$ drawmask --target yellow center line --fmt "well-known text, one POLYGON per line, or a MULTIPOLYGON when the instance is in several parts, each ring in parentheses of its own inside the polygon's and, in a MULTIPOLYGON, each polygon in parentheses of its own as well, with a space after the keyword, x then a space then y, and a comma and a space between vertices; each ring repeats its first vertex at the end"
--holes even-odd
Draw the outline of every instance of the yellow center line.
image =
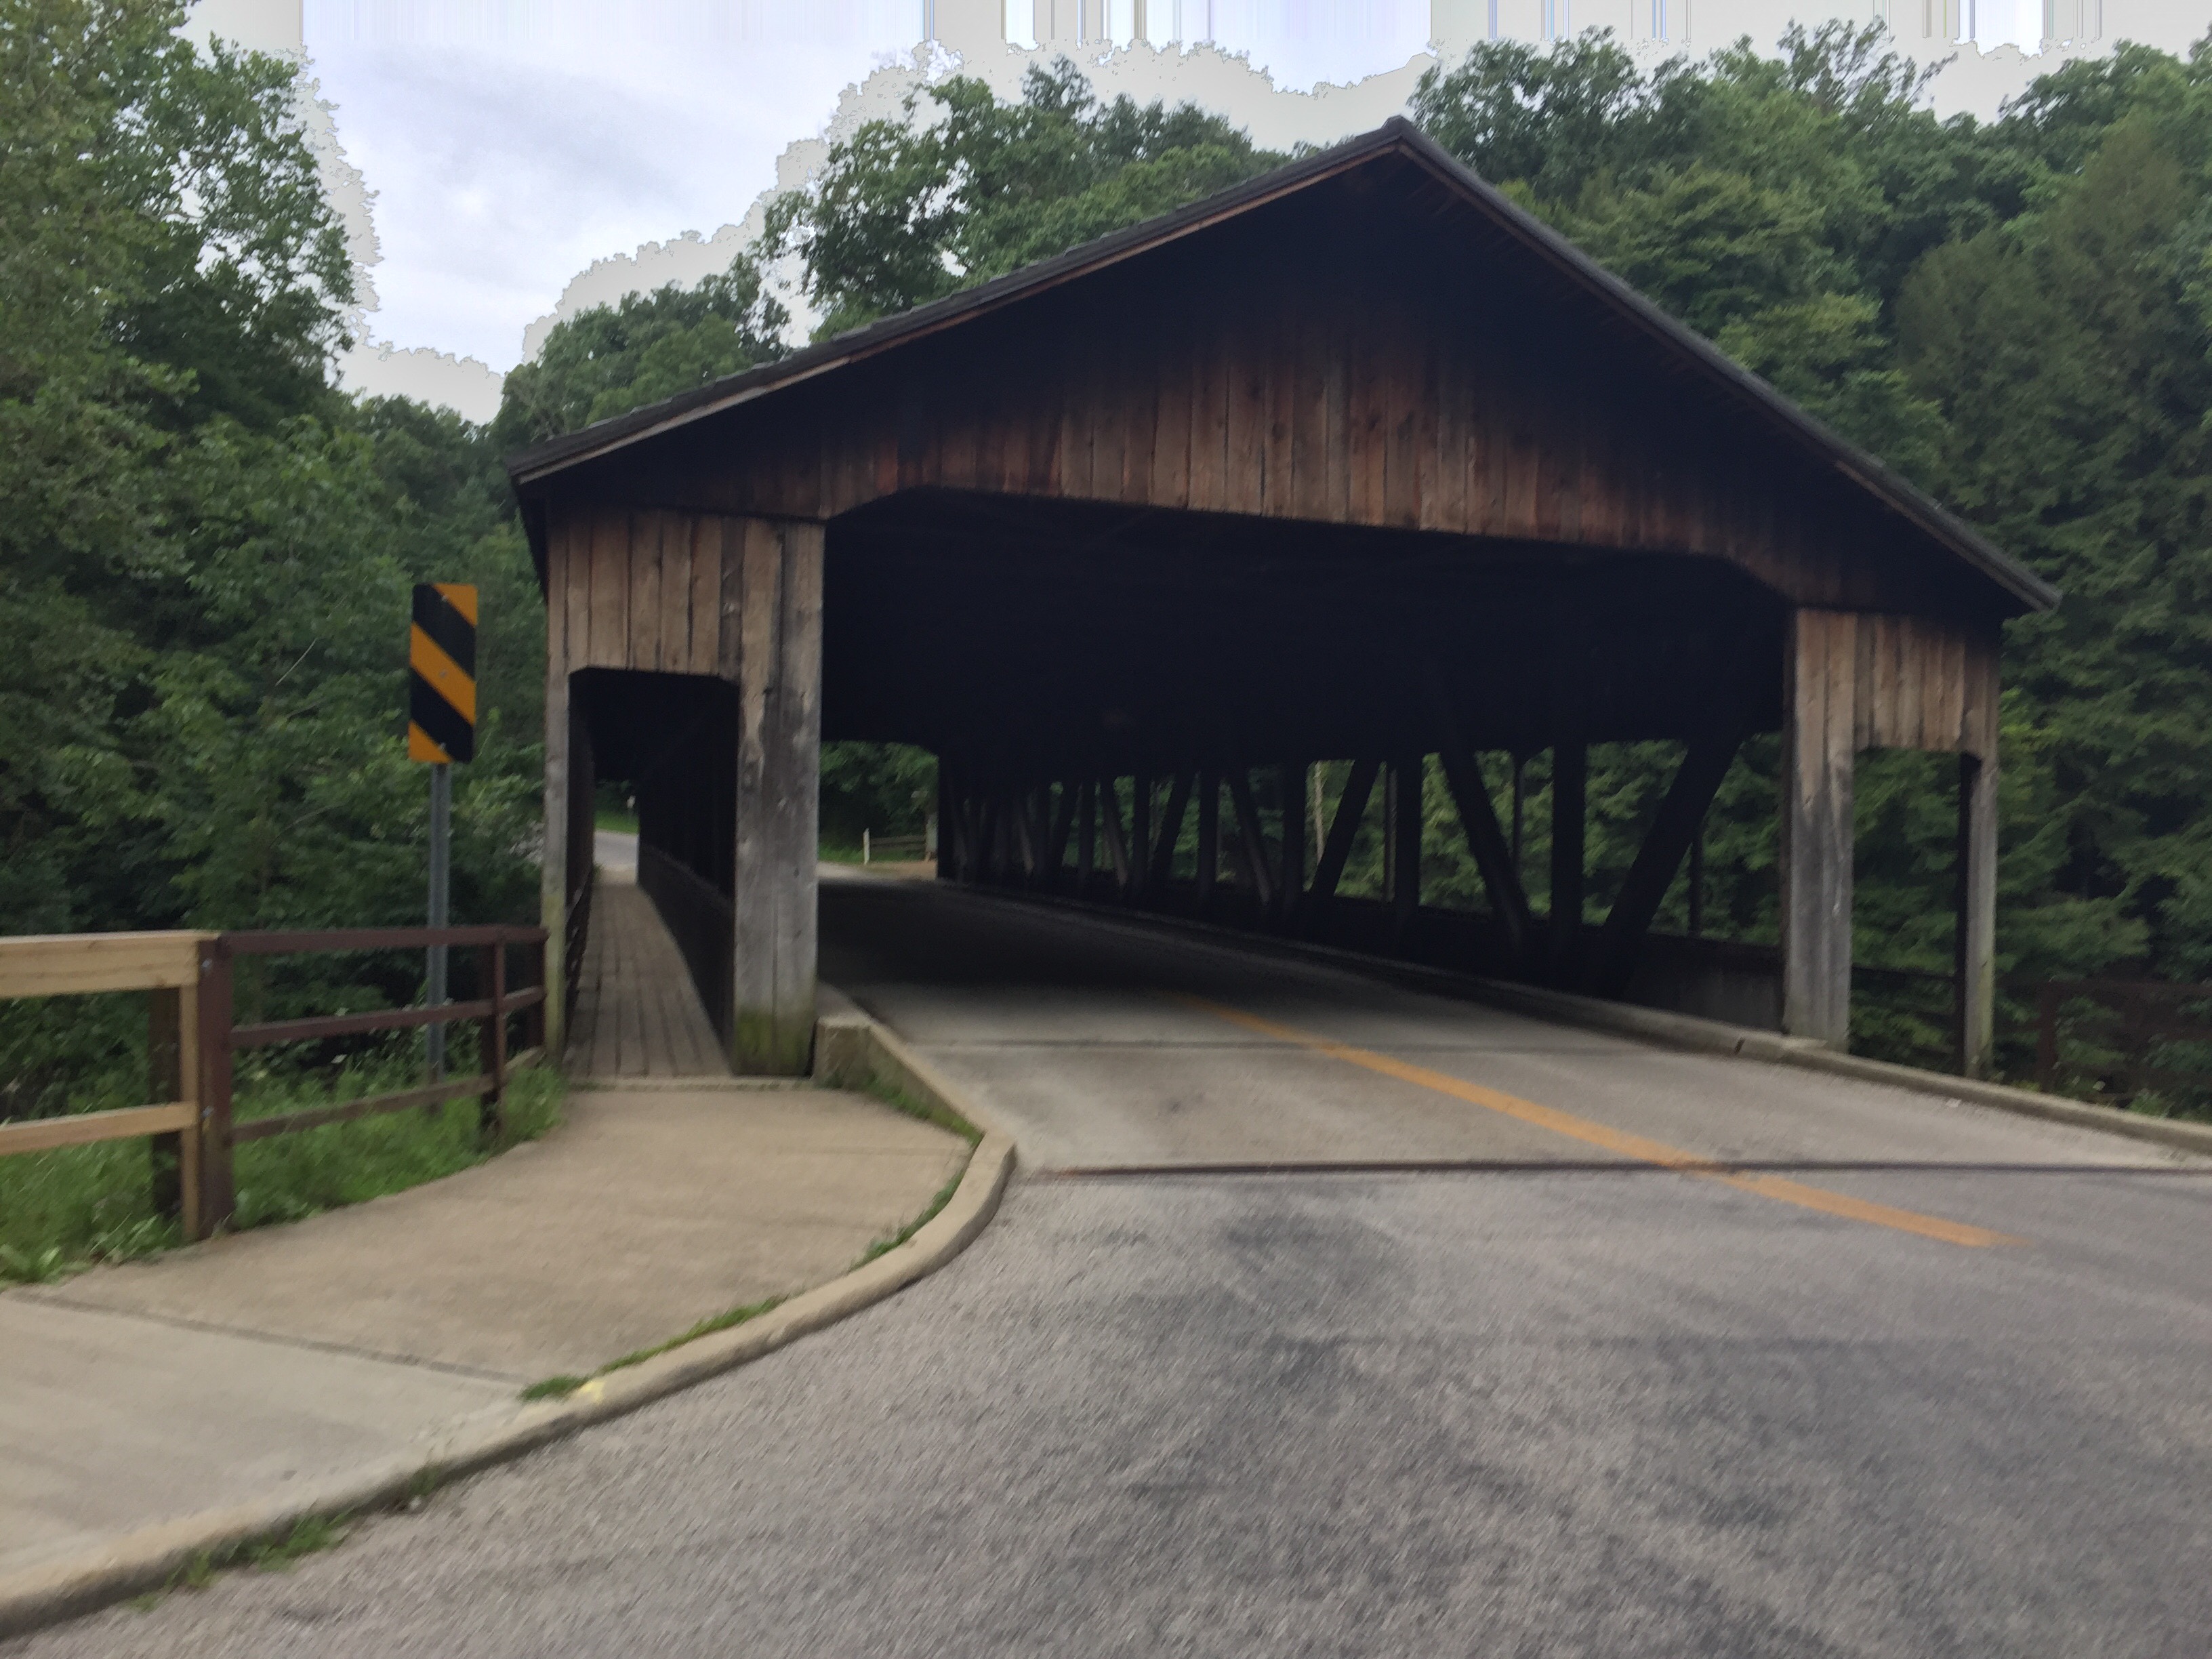
POLYGON ((1735 1172, 1721 1162, 1402 1060, 1286 1026, 1195 995, 1174 994, 1176 1000, 1250 1031, 1477 1106, 1634 1160, 1644 1162, 1817 1212, 1971 1248, 2027 1243, 2027 1240, 1972 1225, 1910 1212, 1825 1190, 1774 1175, 1735 1172))

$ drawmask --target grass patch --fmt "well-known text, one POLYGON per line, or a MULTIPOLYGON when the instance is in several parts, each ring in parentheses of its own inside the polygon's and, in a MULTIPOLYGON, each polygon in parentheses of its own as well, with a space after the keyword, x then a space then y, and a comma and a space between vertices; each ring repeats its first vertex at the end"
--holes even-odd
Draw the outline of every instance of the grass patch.
POLYGON ((639 821, 634 811, 601 806, 595 811, 594 828, 599 830, 634 835, 639 832, 639 821))
POLYGON ((789 1298, 780 1295, 730 1310, 701 1321, 685 1331, 659 1344, 631 1352, 599 1367, 587 1377, 562 1374, 542 1380, 520 1391, 525 1401, 566 1397, 591 1381, 641 1364, 708 1335, 738 1326, 770 1311, 789 1298))
POLYGON ((169 1582, 165 1589, 135 1598, 128 1604, 138 1611, 150 1611, 167 1592, 180 1589, 197 1591, 209 1588, 219 1572, 236 1567, 264 1571, 286 1571, 303 1558, 337 1547, 349 1537, 351 1515, 303 1517, 287 1533, 278 1536, 254 1540, 197 1554, 169 1582))
MULTIPOLYGON (((530 1066, 509 1073, 507 1134, 488 1146, 478 1133, 477 1103, 471 1098, 247 1143, 236 1150, 239 1228, 301 1219, 317 1212, 395 1193, 472 1166, 516 1144, 541 1136, 560 1121, 563 1081, 550 1066, 530 1066)), ((0 1280, 49 1282, 99 1262, 126 1260, 171 1248, 180 1242, 176 1224, 153 1210, 151 1143, 141 1138, 0 1158, 0 1280)), ((241 1078, 234 1115, 241 1121, 410 1087, 420 1079, 404 1061, 342 1067, 332 1084, 307 1076, 241 1078)))
POLYGON ((871 1244, 854 1265, 855 1268, 865 1266, 910 1241, 918 1231, 939 1213, 957 1190, 966 1174, 964 1168, 945 1184, 921 1214, 898 1231, 871 1244))
POLYGON ((898 1111, 958 1136, 972 1148, 982 1139, 982 1132, 962 1115, 938 1102, 922 1098, 893 1085, 872 1079, 864 1085, 862 1092, 898 1111))

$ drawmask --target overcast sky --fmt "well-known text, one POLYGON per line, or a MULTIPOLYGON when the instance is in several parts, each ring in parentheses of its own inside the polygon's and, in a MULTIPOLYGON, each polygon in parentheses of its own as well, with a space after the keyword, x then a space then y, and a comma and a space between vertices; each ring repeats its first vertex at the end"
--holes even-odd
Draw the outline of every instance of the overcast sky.
MULTIPOLYGON (((371 326, 380 341, 472 356, 502 372, 519 360, 525 326, 552 309, 564 285, 597 258, 741 220, 787 143, 820 131, 843 88, 912 46, 920 31, 921 0, 306 0, 302 21, 313 75, 336 112, 338 138, 372 191, 382 260, 370 273, 380 302, 371 326)), ((1213 27, 1223 46, 1248 53, 1286 87, 1351 81, 1403 64, 1426 43, 1427 0, 1212 0, 1213 27)), ((1978 19, 1985 45, 2012 36, 2040 0, 1979 0, 1978 19)), ((1127 0, 1117 0, 1114 16, 1126 28, 1127 0)))
MULTIPOLYGON (((533 8, 527 30, 486 26, 496 9, 387 9, 383 16, 339 0, 309 0, 305 20, 312 71, 335 111, 340 143, 373 191, 381 261, 370 273, 380 302, 372 326, 380 340, 473 356, 502 371, 518 361, 525 325, 551 310, 563 286, 597 258, 737 222, 774 179, 774 160, 792 141, 819 133, 845 87, 914 46, 919 6, 864 1, 798 5, 769 23, 726 15, 665 0, 623 9, 599 7, 593 24, 533 8)), ((1289 84, 1357 77, 1403 64, 1424 44, 1426 3, 1367 6, 1366 27, 1249 27, 1250 0, 1217 0, 1217 27, 1226 36, 1235 22, 1289 84)))

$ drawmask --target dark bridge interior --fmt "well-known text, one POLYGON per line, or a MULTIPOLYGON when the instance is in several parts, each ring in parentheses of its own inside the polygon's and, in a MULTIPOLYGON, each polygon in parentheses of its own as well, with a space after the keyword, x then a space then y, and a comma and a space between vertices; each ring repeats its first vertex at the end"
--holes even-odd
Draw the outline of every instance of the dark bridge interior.
POLYGON ((1029 781, 1283 760, 1443 750, 1455 732, 1469 748, 1537 752, 1560 740, 1594 742, 1680 737, 1711 724, 1721 705, 1748 730, 1778 726, 1784 604, 1718 559, 1657 556, 1413 532, 925 491, 902 492, 830 523, 823 611, 823 737, 917 743, 980 776, 1029 781))

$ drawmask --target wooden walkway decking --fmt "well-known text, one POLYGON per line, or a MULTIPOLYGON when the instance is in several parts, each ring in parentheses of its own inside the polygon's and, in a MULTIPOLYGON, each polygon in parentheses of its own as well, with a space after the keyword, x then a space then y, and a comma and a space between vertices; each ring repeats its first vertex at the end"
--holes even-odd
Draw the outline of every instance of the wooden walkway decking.
POLYGON ((572 1078, 726 1077, 729 1066, 679 951, 650 899, 623 872, 603 867, 599 874, 567 1062, 572 1078))

